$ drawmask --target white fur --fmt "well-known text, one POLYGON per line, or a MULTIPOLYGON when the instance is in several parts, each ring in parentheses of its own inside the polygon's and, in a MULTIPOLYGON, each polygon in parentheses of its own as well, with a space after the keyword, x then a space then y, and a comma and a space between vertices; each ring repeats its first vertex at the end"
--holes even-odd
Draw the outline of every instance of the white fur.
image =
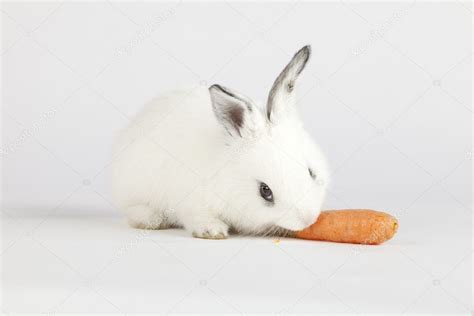
MULTIPOLYGON (((325 158, 304 129, 294 107, 294 96, 288 96, 278 87, 272 101, 277 118, 271 120, 265 115, 266 108, 262 109, 240 94, 234 99, 213 86, 209 89, 204 87, 197 87, 170 92, 151 101, 119 136, 114 150, 115 154, 112 183, 114 200, 125 213, 133 227, 157 229, 175 226, 183 226, 196 237, 211 238, 226 238, 230 227, 241 233, 264 233, 272 229, 300 230, 314 222, 320 212, 329 175, 325 158), (224 119, 229 112, 226 107, 237 107, 244 112, 244 122, 239 130, 224 119), (274 204, 270 205, 259 195, 259 182, 267 183, 274 194, 274 204), (317 174, 316 180, 309 176, 308 166, 317 174)), ((293 83, 296 79, 294 72, 287 72, 293 83)))

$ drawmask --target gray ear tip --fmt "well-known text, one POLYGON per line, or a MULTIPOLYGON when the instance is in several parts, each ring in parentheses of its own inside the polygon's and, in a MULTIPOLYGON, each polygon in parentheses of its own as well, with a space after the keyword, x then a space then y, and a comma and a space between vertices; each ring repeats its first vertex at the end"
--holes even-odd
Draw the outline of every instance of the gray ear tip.
POLYGON ((234 97, 234 96, 230 91, 229 89, 217 84, 214 84, 209 87, 209 92, 214 93, 223 93, 234 97))
POLYGON ((210 91, 215 90, 221 90, 221 91, 223 90, 221 86, 217 84, 214 84, 210 86, 209 89, 210 91))
POLYGON ((297 56, 298 55, 302 54, 301 55, 305 56, 305 59, 308 59, 310 57, 311 53, 311 45, 306 45, 297 52, 297 56))

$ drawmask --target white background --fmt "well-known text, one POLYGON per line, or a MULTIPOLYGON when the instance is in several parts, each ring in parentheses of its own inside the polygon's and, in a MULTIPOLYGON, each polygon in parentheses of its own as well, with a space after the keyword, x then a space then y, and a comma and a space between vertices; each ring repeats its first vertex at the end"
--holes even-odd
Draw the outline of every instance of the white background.
POLYGON ((2 7, 2 206, 3 229, 2 260, 10 293, 1 307, 6 311, 62 311, 95 306, 87 300, 102 302, 95 311, 121 312, 207 310, 204 303, 217 300, 216 311, 264 312, 422 311, 465 312, 471 309, 471 292, 472 142, 472 6, 470 2, 431 3, 427 2, 369 3, 354 2, 282 3, 138 3, 112 2, 3 2, 2 7), (145 102, 157 94, 177 86, 223 84, 263 102, 275 78, 297 49, 311 43, 313 56, 300 81, 298 105, 308 129, 327 154, 332 170, 332 181, 326 208, 371 208, 385 210, 397 216, 401 224, 399 234, 388 245, 354 254, 353 246, 286 241, 275 248, 271 240, 236 238, 218 244, 192 240, 183 232, 153 232, 143 235, 124 226, 109 196, 108 175, 113 137, 145 102), (136 260, 129 263, 120 255, 123 271, 117 266, 105 281, 93 278, 124 245, 133 245, 125 252, 136 260), (144 274, 124 276, 131 292, 120 292, 115 277, 126 275, 133 266, 144 274), (305 273, 328 281, 325 288, 336 296, 316 291, 305 273), (26 275, 20 262, 34 260, 33 255, 40 256, 38 268, 26 275), (197 272, 197 291, 182 272, 183 265, 197 272), (170 262, 154 257, 159 246, 170 262), (212 285, 210 277, 217 269, 221 277, 212 285), (166 299, 157 301, 151 293, 166 293, 166 299), (25 283, 43 293, 39 298, 34 290, 24 291, 25 283), (26 306, 21 295, 38 298, 26 306), (181 275, 181 281, 173 279, 163 282, 170 275, 181 275), (209 261, 198 261, 204 251, 209 261), (94 254, 93 263, 83 257, 90 255, 94 254), (71 242, 83 253, 71 250, 71 242), (134 298, 128 304, 121 297, 134 298), (72 280, 61 278, 69 272, 72 280), (367 287, 352 289, 358 283, 367 287), (398 286, 399 292, 388 294, 398 286))

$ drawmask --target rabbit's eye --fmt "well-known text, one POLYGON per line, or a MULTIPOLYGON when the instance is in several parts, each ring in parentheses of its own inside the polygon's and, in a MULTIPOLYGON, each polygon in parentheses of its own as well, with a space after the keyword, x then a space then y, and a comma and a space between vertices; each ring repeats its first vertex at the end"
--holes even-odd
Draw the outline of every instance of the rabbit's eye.
POLYGON ((260 195, 268 202, 269 202, 273 203, 274 201, 272 190, 269 187, 269 186, 262 182, 261 184, 260 182, 260 195))
POLYGON ((316 175, 311 168, 308 168, 309 175, 310 175, 312 179, 316 179, 316 175))

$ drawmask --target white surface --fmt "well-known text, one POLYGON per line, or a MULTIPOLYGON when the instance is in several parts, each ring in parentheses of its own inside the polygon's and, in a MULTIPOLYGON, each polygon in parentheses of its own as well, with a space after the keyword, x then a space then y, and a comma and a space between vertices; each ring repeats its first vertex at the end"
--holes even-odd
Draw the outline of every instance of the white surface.
MULTIPOLYGON (((21 211, 3 218, 3 310, 11 312, 39 312, 60 313, 65 312, 160 313, 198 312, 240 313, 316 313, 374 312, 415 313, 426 312, 469 313, 471 298, 470 286, 471 260, 469 212, 444 204, 442 192, 435 189, 427 194, 437 200, 437 205, 429 207, 420 202, 409 214, 400 215, 401 229, 392 241, 380 246, 361 246, 286 239, 256 238, 233 236, 227 240, 204 240, 192 238, 183 230, 148 231, 130 229, 122 219, 112 215, 102 216, 74 212, 66 206, 57 210, 44 221, 42 215, 21 211), (440 214, 449 207, 450 216, 426 217, 426 212, 440 214)), ((76 193, 84 198, 89 195, 87 187, 76 193)))
POLYGON ((395 2, 241 3, 75 2, 14 2, 1 2, 2 39, 2 278, 3 292, 2 311, 101 311, 105 312, 174 311, 311 312, 428 311, 454 312, 471 310, 472 191, 472 2, 395 2), (301 79, 298 105, 309 129, 328 155, 334 176, 325 208, 365 207, 386 210, 400 217, 401 228, 395 239, 383 247, 365 248, 357 255, 353 246, 286 240, 279 245, 265 239, 234 238, 218 242, 191 239, 181 231, 151 232, 143 238, 140 232, 125 227, 110 200, 108 177, 111 143, 115 134, 148 99, 161 92, 182 84, 222 84, 263 101, 275 77, 297 49, 311 43, 314 55, 301 79), (440 280, 440 286, 433 286, 433 280, 440 280), (53 210, 54 215, 42 221, 53 210))

